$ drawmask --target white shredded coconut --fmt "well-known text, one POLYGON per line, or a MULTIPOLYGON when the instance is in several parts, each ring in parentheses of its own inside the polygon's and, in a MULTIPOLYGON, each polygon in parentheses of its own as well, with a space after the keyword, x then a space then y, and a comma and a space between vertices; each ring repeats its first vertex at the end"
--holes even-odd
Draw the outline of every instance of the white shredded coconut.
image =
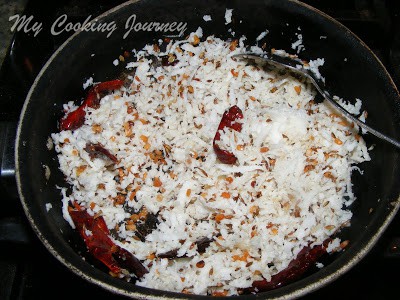
POLYGON ((346 110, 350 113, 354 115, 359 115, 361 112, 362 102, 360 99, 356 98, 356 102, 353 104, 347 102, 341 98, 337 97, 338 96, 333 96, 333 99, 338 102, 339 106, 340 105, 346 110))
POLYGON ((52 204, 50 203, 46 203, 45 206, 47 212, 50 212, 48 211, 52 208, 52 204))
POLYGON ((305 46, 303 44, 303 35, 298 33, 295 33, 297 40, 296 41, 292 43, 291 48, 295 50, 296 50, 297 53, 299 53, 304 50, 305 50, 305 46))
POLYGON ((66 188, 60 188, 62 196, 62 211, 64 219, 65 219, 70 225, 74 230, 76 228, 74 223, 68 211, 68 204, 70 200, 70 199, 66 194, 66 188))
POLYGON ((226 9, 225 14, 225 21, 226 21, 225 23, 226 25, 231 23, 232 21, 232 17, 233 9, 226 9))
POLYGON ((89 86, 93 85, 93 78, 91 77, 87 79, 85 83, 83 83, 83 89, 87 89, 89 86))
POLYGON ((210 15, 204 15, 203 18, 204 21, 207 22, 212 21, 212 19, 210 15))
POLYGON ((51 173, 50 169, 47 165, 43 164, 42 166, 44 170, 44 174, 47 181, 48 181, 51 175, 51 173))
POLYGON ((263 39, 269 32, 270 31, 266 30, 262 32, 256 39, 257 42, 263 39))
POLYGON ((310 60, 308 64, 309 64, 309 66, 305 68, 307 69, 308 68, 315 74, 317 78, 323 80, 321 81, 325 82, 325 79, 321 74, 319 70, 319 67, 323 66, 325 62, 324 58, 318 58, 314 60, 310 60))
MULTIPOLYGON (((116 244, 134 254, 150 270, 136 284, 157 289, 198 294, 211 294, 238 295, 238 289, 250 287, 255 280, 271 280, 272 276, 284 270, 304 247, 320 245, 351 220, 352 213, 345 206, 356 199, 351 190, 351 172, 355 164, 370 160, 364 140, 358 136, 357 128, 345 123, 327 103, 314 103, 316 92, 310 82, 278 71, 256 67, 243 61, 233 61, 231 54, 246 52, 243 37, 233 50, 230 42, 211 36, 196 45, 195 35, 200 38, 203 34, 200 28, 185 41, 170 41, 164 53, 155 52, 151 44, 137 52, 137 61, 128 65, 137 70, 128 90, 115 91, 101 99, 99 109, 88 108, 85 123, 79 129, 51 134, 61 169, 71 187, 71 194, 67 195, 67 188, 61 188, 63 216, 74 229, 74 224, 68 212, 68 201, 76 201, 92 215, 101 214, 110 230, 114 232, 111 237, 116 244), (236 156, 237 162, 232 165, 221 164, 213 148, 213 140, 224 112, 235 104, 243 113, 241 132, 225 128, 217 145, 236 156), (158 219, 158 225, 141 240, 137 238, 136 226, 141 222, 139 217, 153 214, 158 219), (117 158, 116 164, 106 157, 91 157, 85 149, 88 143, 100 144, 117 158), (166 53, 176 55, 174 65, 161 67, 152 64, 151 56, 160 58, 166 53), (156 256, 177 249, 177 256, 186 258, 167 260, 156 256), (199 252, 195 242, 205 238, 211 242, 204 252, 199 252)), ((328 252, 336 251, 340 245, 340 239, 335 237, 328 247, 328 252)), ((361 100, 354 105, 346 102, 346 109, 353 112, 360 111, 361 100)), ((323 63, 323 59, 310 62, 311 68, 316 69, 323 63)), ((77 108, 71 102, 63 106, 68 112, 77 108)), ((232 10, 227 10, 225 16, 227 23, 231 22, 232 10)), ((251 51, 262 52, 259 47, 253 46, 251 51)))
POLYGON ((53 150, 53 145, 54 147, 51 137, 48 137, 47 141, 46 146, 48 150, 53 150))
POLYGON ((336 238, 329 243, 327 248, 326 249, 328 253, 330 253, 336 251, 339 247, 340 249, 340 239, 338 238, 336 238))

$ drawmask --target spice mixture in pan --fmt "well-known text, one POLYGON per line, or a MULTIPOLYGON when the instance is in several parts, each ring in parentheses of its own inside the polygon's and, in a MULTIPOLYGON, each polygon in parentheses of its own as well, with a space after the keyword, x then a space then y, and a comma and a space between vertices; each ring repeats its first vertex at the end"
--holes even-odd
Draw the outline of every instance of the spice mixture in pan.
MULTIPOLYGON (((351 174, 358 163, 370 160, 365 143, 359 135, 357 126, 340 117, 328 103, 315 103, 316 91, 308 81, 292 74, 232 59, 230 55, 246 52, 244 38, 227 42, 212 36, 203 38, 200 28, 186 40, 169 42, 164 52, 158 45, 149 45, 136 53, 137 61, 127 65, 136 72, 124 82, 117 80, 93 85, 83 105, 78 108, 71 102, 65 105, 66 116, 60 123, 61 131, 52 135, 61 169, 72 188, 70 195, 63 189, 63 216, 80 232, 92 254, 108 266, 113 276, 136 278, 136 285, 165 290, 197 294, 226 295, 267 290, 276 287, 287 277, 295 279, 311 265, 323 266, 317 260, 323 253, 337 251, 344 243, 333 235, 342 227, 349 225, 352 214, 347 207, 353 202, 351 174)), ((341 102, 351 113, 360 114, 361 100, 354 105, 341 102)), ((253 46, 250 51, 260 53, 262 48, 253 46)))

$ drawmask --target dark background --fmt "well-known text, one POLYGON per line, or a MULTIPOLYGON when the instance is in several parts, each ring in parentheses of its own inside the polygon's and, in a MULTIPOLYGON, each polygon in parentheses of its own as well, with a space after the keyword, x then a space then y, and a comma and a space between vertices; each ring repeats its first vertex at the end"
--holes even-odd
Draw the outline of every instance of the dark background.
MULTIPOLYGON (((90 14, 95 16, 124 1, 93 1, 89 0, 77 1, 55 1, 51 3, 31 0, 7 2, 0 0, 1 22, 0 38, 3 49, 8 49, 0 71, 0 160, 3 178, 0 183, 0 199, 1 203, 0 216, 0 299, 65 299, 69 298, 122 299, 86 282, 68 270, 49 254, 33 233, 26 220, 15 191, 10 155, 12 144, 6 135, 12 136, 19 113, 30 85, 42 66, 60 44, 67 38, 68 34, 55 37, 41 33, 36 39, 20 32, 9 40, 11 24, 7 18, 25 5, 25 15, 35 15, 35 20, 41 20, 48 28, 57 17, 65 12, 71 22, 83 21, 90 14)), ((400 1, 336 0, 303 1, 327 13, 351 29, 378 55, 399 87, 400 83, 400 1)), ((400 217, 397 217, 371 252, 356 266, 333 283, 303 298, 306 299, 331 299, 335 298, 346 299, 395 299, 399 283, 400 255, 400 217)))

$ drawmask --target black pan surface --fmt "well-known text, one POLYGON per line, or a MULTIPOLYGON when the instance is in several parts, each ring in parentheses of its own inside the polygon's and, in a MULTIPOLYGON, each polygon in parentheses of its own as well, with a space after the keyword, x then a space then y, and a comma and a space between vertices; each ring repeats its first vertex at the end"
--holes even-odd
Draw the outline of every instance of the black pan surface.
MULTIPOLYGON (((320 70, 331 93, 353 102, 357 98, 363 99, 363 108, 368 111, 368 123, 396 139, 400 139, 400 106, 399 95, 390 77, 383 66, 366 45, 342 25, 318 11, 296 1, 265 0, 235 1, 206 1, 202 0, 184 1, 160 1, 142 0, 128 2, 102 15, 97 21, 106 23, 115 22, 117 29, 107 38, 104 32, 80 32, 72 36, 51 58, 37 77, 27 97, 19 122, 16 145, 16 172, 20 197, 26 214, 37 235, 52 254, 74 272, 90 281, 116 293, 141 298, 186 298, 191 296, 142 288, 108 276, 106 271, 88 258, 84 261, 80 255, 85 255, 85 249, 76 234, 62 218, 59 186, 66 186, 59 170, 55 152, 47 149, 46 144, 51 133, 57 131, 57 123, 62 115, 62 104, 72 100, 79 100, 83 96, 82 83, 91 76, 97 81, 104 81, 116 78, 124 71, 124 63, 114 67, 113 61, 126 50, 141 49, 144 45, 165 37, 165 33, 155 32, 133 31, 124 39, 125 23, 131 15, 136 14, 138 22, 187 22, 186 35, 201 26, 205 36, 212 35, 231 40, 232 36, 228 29, 235 31, 235 37, 246 36, 249 45, 254 44, 257 36, 268 28, 269 32, 261 42, 265 42, 268 49, 275 48, 293 52, 290 45, 298 39, 295 33, 302 33, 305 49, 299 56, 306 60, 324 58, 326 62, 320 70), (233 23, 226 25, 224 16, 226 8, 233 8, 233 23), (45 177, 43 165, 50 167, 51 175, 48 181, 45 177), (213 22, 204 22, 203 15, 211 15, 213 22), (45 203, 51 203, 53 208, 47 213, 45 203)), ((351 241, 347 250, 329 257, 321 270, 314 270, 303 279, 284 287, 253 297, 293 297, 300 296, 332 281, 357 263, 369 250, 377 240, 397 211, 399 204, 399 152, 391 146, 368 135, 364 137, 369 145, 375 145, 371 153, 372 161, 361 165, 364 172, 362 176, 355 172, 353 177, 354 189, 357 199, 351 208, 354 213, 351 227, 344 229, 340 236, 351 241)))

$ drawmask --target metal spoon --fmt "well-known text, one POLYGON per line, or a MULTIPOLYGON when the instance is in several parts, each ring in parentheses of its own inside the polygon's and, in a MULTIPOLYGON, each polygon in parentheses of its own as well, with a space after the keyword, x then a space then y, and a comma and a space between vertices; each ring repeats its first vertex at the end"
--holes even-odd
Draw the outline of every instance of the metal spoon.
POLYGON ((328 101, 343 115, 358 125, 365 130, 377 137, 388 142, 397 147, 400 148, 400 142, 374 129, 351 114, 345 109, 336 102, 325 88, 325 84, 322 79, 309 69, 305 67, 303 62, 299 59, 288 56, 273 55, 265 54, 260 55, 252 53, 246 53, 242 54, 238 54, 232 55, 232 58, 239 59, 250 59, 256 62, 263 62, 275 66, 279 68, 285 68, 289 69, 310 79, 313 84, 321 95, 328 101))

